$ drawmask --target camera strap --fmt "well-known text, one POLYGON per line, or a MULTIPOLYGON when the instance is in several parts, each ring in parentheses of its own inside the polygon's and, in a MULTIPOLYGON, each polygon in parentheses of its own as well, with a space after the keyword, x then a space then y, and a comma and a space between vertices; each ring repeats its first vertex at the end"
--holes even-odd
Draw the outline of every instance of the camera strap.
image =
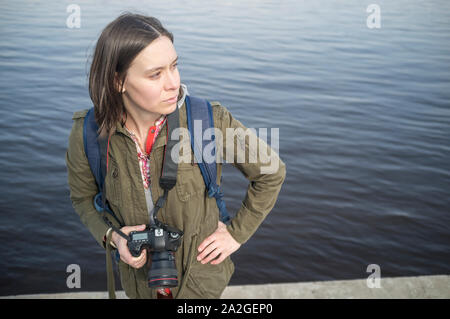
POLYGON ((177 106, 175 111, 171 113, 167 116, 166 127, 167 134, 166 141, 166 145, 164 151, 160 181, 160 186, 164 192, 162 196, 158 199, 153 210, 150 214, 150 224, 159 225, 160 224, 156 217, 158 212, 164 205, 167 199, 169 190, 170 190, 176 185, 177 177, 178 164, 172 157, 172 151, 179 139, 179 135, 174 137, 175 130, 179 128, 179 110, 177 106), (170 157, 166 160, 166 156, 170 157))

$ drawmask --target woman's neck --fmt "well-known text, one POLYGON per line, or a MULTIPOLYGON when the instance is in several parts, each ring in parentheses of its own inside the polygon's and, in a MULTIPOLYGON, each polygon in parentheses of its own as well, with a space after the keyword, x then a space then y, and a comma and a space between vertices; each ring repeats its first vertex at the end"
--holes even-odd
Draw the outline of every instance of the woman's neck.
POLYGON ((126 121, 125 124, 129 131, 133 133, 137 139, 142 150, 145 150, 145 145, 148 134, 149 128, 155 125, 156 121, 161 117, 161 114, 156 113, 144 112, 136 112, 136 110, 127 111, 126 121))

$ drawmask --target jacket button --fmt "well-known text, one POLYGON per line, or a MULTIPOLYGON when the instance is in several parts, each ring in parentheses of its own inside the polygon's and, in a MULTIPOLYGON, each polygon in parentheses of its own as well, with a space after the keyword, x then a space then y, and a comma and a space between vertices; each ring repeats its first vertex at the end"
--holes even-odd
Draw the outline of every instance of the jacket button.
POLYGON ((118 170, 116 169, 114 169, 112 175, 114 178, 117 178, 118 174, 118 170))

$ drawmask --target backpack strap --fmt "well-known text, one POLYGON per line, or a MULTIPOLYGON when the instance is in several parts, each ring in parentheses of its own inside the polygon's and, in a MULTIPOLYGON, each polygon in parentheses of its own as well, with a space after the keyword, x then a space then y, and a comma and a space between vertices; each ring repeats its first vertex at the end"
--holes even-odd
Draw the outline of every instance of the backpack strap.
MULTIPOLYGON (((83 131, 83 140, 85 152, 90 167, 95 179, 99 192, 94 198, 94 207, 101 214, 104 221, 109 227, 125 239, 130 239, 124 233, 109 220, 107 214, 115 219, 116 222, 121 226, 116 216, 106 201, 105 183, 104 183, 107 172, 107 150, 109 142, 108 138, 99 136, 98 131, 98 126, 95 120, 94 108, 92 107, 88 112, 84 120, 83 131)), ((109 298, 114 299, 116 298, 112 260, 113 257, 110 242, 111 242, 112 232, 108 230, 105 246, 106 244, 106 258, 107 282, 109 298)), ((118 251, 117 249, 114 254, 117 262, 120 258, 118 251)))
POLYGON ((114 218, 117 223, 121 226, 115 214, 106 202, 105 183, 104 183, 107 171, 107 156, 108 138, 99 136, 98 131, 98 126, 95 120, 94 108, 92 107, 87 113, 84 120, 83 133, 83 138, 85 153, 99 190, 99 192, 94 198, 94 206, 99 213, 102 213, 102 217, 106 224, 123 237, 126 239, 129 238, 109 220, 108 215, 114 218))
POLYGON ((91 108, 87 113, 84 120, 83 133, 83 138, 85 153, 94 176, 99 190, 103 189, 103 183, 105 175, 101 168, 101 156, 99 144, 97 139, 98 135, 98 126, 95 120, 94 109, 95 108, 91 108))
POLYGON ((220 214, 220 220, 224 223, 228 225, 231 221, 230 217, 226 208, 225 202, 223 199, 223 193, 217 182, 218 177, 217 174, 216 151, 215 135, 213 134, 210 141, 203 138, 205 130, 210 128, 214 128, 213 113, 211 105, 207 100, 198 98, 191 96, 186 96, 186 109, 188 129, 190 134, 191 145, 194 155, 202 174, 207 190, 209 197, 215 197, 220 214), (214 147, 211 154, 214 158, 214 162, 206 161, 203 155, 203 149, 210 143, 214 143, 214 147))

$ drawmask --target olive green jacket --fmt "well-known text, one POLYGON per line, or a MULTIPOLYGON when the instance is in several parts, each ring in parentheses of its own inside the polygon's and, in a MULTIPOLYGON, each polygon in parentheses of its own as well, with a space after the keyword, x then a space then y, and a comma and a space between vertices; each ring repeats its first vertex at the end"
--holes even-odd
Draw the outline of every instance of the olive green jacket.
MULTIPOLYGON (((219 214, 215 198, 210 198, 206 195, 204 182, 198 164, 181 162, 178 166, 177 184, 170 192, 165 205, 158 213, 158 220, 184 231, 183 241, 175 255, 179 286, 172 289, 174 298, 219 298, 227 285, 234 271, 234 264, 228 256, 220 265, 202 264, 197 261, 198 245, 218 228, 219 214)), ((120 224, 131 226, 149 223, 149 217, 135 143, 122 125, 117 123, 115 132, 110 140, 108 172, 105 179, 106 187, 106 197, 120 224)), ((231 142, 257 156, 257 160, 243 162, 236 158, 238 151, 234 152, 234 166, 239 169, 250 182, 247 190, 247 194, 236 216, 227 228, 232 237, 241 244, 246 242, 253 234, 274 206, 285 177, 285 166, 276 153, 264 143, 267 153, 277 169, 271 174, 261 173, 261 167, 268 166, 267 158, 263 159, 259 153, 248 147, 250 138, 238 134, 231 142)), ((93 198, 98 192, 94 177, 91 171, 84 151, 83 140, 83 123, 87 110, 74 113, 74 122, 70 136, 66 159, 71 201, 82 222, 89 230, 101 246, 105 248, 104 237, 108 227, 93 206, 93 198)), ((147 287, 147 268, 135 269, 120 260, 118 265, 122 287, 129 298, 156 298, 156 290, 147 287)), ((156 139, 150 157, 151 194, 154 203, 164 193, 159 183, 166 139, 166 129, 162 129, 156 139)), ((216 102, 211 102, 215 126, 223 133, 223 154, 226 159, 227 128, 236 128, 247 129, 238 120, 234 119, 227 109, 216 102)), ((186 128, 186 111, 184 103, 180 108, 180 126, 186 128)), ((222 164, 218 164, 218 174, 221 174, 222 164)))

